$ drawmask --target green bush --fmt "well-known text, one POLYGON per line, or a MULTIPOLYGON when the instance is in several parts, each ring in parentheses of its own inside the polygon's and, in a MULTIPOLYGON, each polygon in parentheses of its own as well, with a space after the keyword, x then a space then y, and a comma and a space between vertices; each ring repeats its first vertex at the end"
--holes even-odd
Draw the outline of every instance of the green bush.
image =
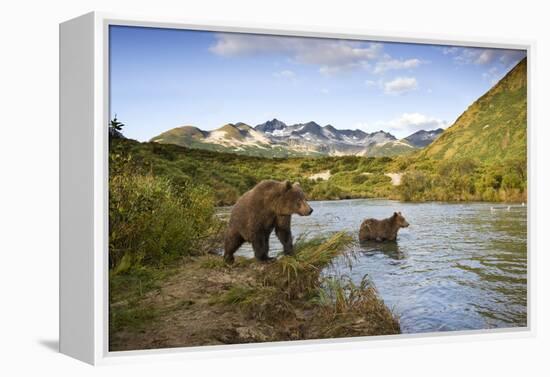
POLYGON ((312 200, 337 200, 342 198, 346 196, 342 189, 328 181, 324 181, 318 183, 312 190, 309 194, 309 198, 312 200))
POLYGON ((353 176, 352 181, 353 184, 360 185, 367 181, 369 176, 361 174, 356 174, 358 175, 353 176))
POLYGON ((151 175, 131 174, 119 174, 110 177, 109 220, 109 265, 114 274, 139 265, 160 265, 182 256, 200 253, 200 245, 208 235, 213 226, 213 217, 214 209, 212 196, 209 190, 203 186, 189 184, 175 188, 168 179, 151 175))
POLYGON ((417 170, 413 170, 407 172, 403 174, 399 188, 402 197, 404 201, 417 200, 424 200, 423 193, 430 188, 430 181, 429 176, 425 173, 421 171, 417 170))

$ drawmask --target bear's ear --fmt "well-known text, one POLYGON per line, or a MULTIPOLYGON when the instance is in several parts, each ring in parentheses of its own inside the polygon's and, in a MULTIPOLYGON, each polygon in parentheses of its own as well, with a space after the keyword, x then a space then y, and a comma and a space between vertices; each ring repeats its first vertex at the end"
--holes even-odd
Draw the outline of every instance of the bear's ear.
POLYGON ((297 188, 301 187, 299 182, 295 182, 293 185, 293 187, 297 187, 297 188))
POLYGON ((285 182, 284 180, 285 188, 286 190, 290 190, 292 187, 292 183, 290 181, 286 180, 285 182))
POLYGON ((394 212, 393 216, 396 217, 398 216, 398 213, 396 212, 394 212))

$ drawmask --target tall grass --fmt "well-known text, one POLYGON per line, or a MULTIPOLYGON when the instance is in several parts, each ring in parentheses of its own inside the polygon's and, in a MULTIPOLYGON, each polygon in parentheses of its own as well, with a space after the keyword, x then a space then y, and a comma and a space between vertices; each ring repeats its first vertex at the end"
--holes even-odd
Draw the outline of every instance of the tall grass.
POLYGON ((359 284, 354 283, 349 277, 328 277, 324 280, 317 299, 321 310, 318 316, 320 336, 326 337, 343 336, 357 336, 362 334, 366 331, 373 334, 391 334, 400 332, 399 321, 392 312, 388 310, 375 288, 366 275, 359 284))
POLYGON ((328 238, 319 237, 311 239, 299 238, 296 243, 294 255, 289 256, 283 255, 274 263, 268 266, 264 279, 266 284, 278 286, 281 290, 285 292, 288 298, 292 299, 311 295, 316 293, 321 281, 321 271, 333 263, 337 257, 341 257, 348 261, 353 258, 353 250, 351 247, 353 243, 353 238, 349 233, 343 232, 339 232, 328 238))
POLYGON ((144 265, 158 266, 182 256, 201 254, 200 247, 209 234, 213 226, 213 215, 214 209, 212 195, 205 186, 189 184, 175 189, 168 179, 147 174, 118 174, 110 177, 109 188, 109 262, 112 273, 122 272, 132 267, 144 265))

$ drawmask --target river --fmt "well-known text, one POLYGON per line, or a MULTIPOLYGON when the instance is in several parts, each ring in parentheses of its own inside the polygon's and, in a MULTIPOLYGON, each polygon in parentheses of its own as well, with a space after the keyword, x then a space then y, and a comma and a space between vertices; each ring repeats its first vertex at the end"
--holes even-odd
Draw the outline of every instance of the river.
MULTIPOLYGON (((399 317, 402 332, 410 333, 514 327, 525 327, 527 320, 527 206, 489 203, 406 203, 388 200, 362 199, 352 200, 309 202, 315 212, 309 217, 293 216, 292 232, 295 238, 304 232, 311 236, 337 231, 352 231, 357 235, 362 219, 370 217, 382 219, 391 216, 394 211, 401 211, 411 226, 400 230, 397 241, 393 243, 369 243, 359 246, 358 257, 351 270, 343 264, 338 267, 339 272, 350 276, 358 283, 366 274, 374 284, 384 301, 399 317)), ((270 255, 274 256, 282 247, 273 233, 270 242, 270 255)), ((253 256, 250 244, 244 244, 236 255, 253 256)), ((229 208, 220 210, 227 215, 229 208)))

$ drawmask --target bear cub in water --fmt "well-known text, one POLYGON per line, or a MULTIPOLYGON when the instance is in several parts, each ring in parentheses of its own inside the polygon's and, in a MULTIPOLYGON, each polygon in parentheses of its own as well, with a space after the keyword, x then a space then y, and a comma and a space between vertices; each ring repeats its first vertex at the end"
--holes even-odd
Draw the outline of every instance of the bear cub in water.
POLYGON ((361 242, 370 240, 377 241, 396 241, 398 230, 409 226, 409 224, 400 212, 394 212, 393 216, 389 218, 381 220, 373 219, 371 218, 364 220, 360 227, 359 235, 359 239, 361 242))
POLYGON ((297 214, 303 216, 308 216, 314 211, 307 202, 303 191, 298 183, 291 184, 288 180, 283 182, 271 180, 263 180, 253 188, 241 196, 237 201, 232 210, 224 241, 224 258, 227 263, 234 263, 234 254, 244 242, 250 242, 254 251, 255 258, 261 261, 267 261, 271 259, 268 255, 270 235, 274 229, 283 247, 284 254, 289 255, 293 253, 293 249, 291 229, 291 214, 297 214))

